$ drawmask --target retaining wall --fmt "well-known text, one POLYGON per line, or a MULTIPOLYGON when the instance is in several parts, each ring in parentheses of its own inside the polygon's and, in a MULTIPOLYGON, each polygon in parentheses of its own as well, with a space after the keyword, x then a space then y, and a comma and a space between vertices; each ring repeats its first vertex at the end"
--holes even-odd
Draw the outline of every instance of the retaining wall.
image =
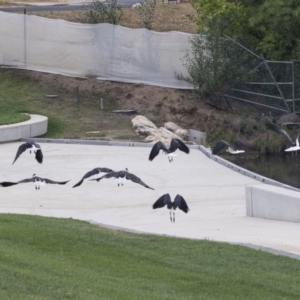
POLYGON ((268 185, 250 185, 245 187, 246 195, 246 215, 252 217, 268 219, 284 221, 296 222, 300 222, 300 193, 296 191, 289 190, 282 188, 274 186, 268 185))
POLYGON ((27 138, 39 136, 45 134, 47 131, 48 122, 48 118, 44 116, 38 115, 30 114, 31 119, 20 123, 5 125, 0 126, 0 142, 16 141, 22 138, 27 138))

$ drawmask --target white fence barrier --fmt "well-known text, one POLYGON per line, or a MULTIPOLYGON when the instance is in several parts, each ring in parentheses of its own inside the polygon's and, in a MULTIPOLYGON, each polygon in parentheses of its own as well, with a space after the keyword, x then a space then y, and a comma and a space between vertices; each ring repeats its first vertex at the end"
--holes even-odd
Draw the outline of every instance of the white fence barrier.
POLYGON ((54 19, 49 19, 35 16, 0 12, 0 65, 78 77, 96 77, 102 80, 109 80, 122 82, 139 83, 167 87, 187 89, 193 88, 190 84, 176 79, 175 72, 187 75, 187 70, 183 65, 182 58, 190 47, 189 39, 193 36, 190 34, 175 32, 160 33, 143 29, 130 29, 125 27, 108 24, 80 24, 54 19))

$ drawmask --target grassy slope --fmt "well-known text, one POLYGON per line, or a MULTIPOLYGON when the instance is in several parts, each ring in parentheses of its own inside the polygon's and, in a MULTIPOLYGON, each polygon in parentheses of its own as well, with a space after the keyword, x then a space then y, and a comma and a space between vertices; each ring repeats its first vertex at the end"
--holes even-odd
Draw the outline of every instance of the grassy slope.
POLYGON ((0 230, 1 234, 0 247, 0 264, 1 268, 0 299, 199 299, 299 299, 300 289, 300 261, 277 256, 243 247, 208 241, 198 241, 158 236, 132 234, 100 228, 84 222, 67 219, 44 218, 33 216, 0 215, 0 230))
POLYGON ((0 125, 6 124, 10 119, 10 123, 22 121, 25 117, 19 113, 27 112, 33 114, 38 114, 45 115, 49 118, 48 131, 44 137, 61 138, 72 138, 85 137, 89 139, 96 138, 105 139, 108 134, 112 135, 116 139, 142 140, 133 132, 129 116, 116 115, 109 112, 111 108, 108 104, 106 110, 101 110, 99 106, 99 95, 93 95, 93 93, 81 94, 80 103, 74 102, 74 94, 52 86, 48 88, 43 87, 37 83, 21 76, 17 76, 12 70, 1 69, 0 72, 0 125), (48 94, 58 94, 60 98, 54 99, 44 97, 48 94), (101 131, 97 134, 92 136, 85 133, 91 131, 101 131), (108 121, 113 120, 113 122, 108 121))

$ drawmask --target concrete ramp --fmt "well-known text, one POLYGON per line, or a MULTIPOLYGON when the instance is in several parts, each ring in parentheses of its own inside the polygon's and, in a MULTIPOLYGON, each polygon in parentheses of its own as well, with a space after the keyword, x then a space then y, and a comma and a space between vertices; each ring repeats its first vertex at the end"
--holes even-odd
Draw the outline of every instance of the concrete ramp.
POLYGON ((148 159, 150 151, 150 147, 132 147, 45 143, 40 142, 44 155, 43 165, 37 163, 32 154, 26 153, 22 154, 14 165, 11 165, 20 142, 0 144, 0 162, 1 168, 0 181, 17 181, 31 177, 34 172, 39 176, 59 181, 71 180, 64 186, 43 186, 37 192, 31 184, 22 184, 0 189, 0 213, 15 213, 78 219, 134 231, 196 239, 206 239, 225 242, 256 245, 257 248, 265 247, 300 255, 299 223, 272 220, 249 217, 246 214, 245 186, 264 186, 265 184, 235 171, 214 161, 197 149, 191 149, 189 155, 179 152, 171 164, 165 155, 159 155, 151 163, 148 159), (98 182, 88 181, 76 188, 72 188, 86 173, 96 167, 106 167, 117 171, 125 168, 142 179, 146 184, 155 189, 154 191, 134 183, 129 183, 119 188, 114 179, 105 179, 98 182), (176 222, 171 224, 168 210, 164 208, 153 210, 152 205, 164 193, 170 193, 172 199, 178 194, 182 195, 187 201, 190 211, 186 214, 181 211, 176 211, 176 222))

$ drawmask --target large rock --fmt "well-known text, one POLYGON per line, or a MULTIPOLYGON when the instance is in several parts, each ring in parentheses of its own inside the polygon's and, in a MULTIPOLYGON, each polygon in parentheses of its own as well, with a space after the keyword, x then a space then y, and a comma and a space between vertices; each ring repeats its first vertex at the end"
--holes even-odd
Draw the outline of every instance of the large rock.
POLYGON ((164 127, 178 136, 183 140, 188 140, 189 136, 189 134, 187 130, 183 129, 179 126, 176 124, 172 122, 166 122, 164 125, 164 127))
POLYGON ((144 141, 149 142, 156 142, 160 141, 166 144, 170 144, 172 139, 175 138, 180 139, 185 141, 188 140, 188 131, 179 127, 175 123, 171 122, 165 123, 165 127, 161 127, 158 129, 155 124, 142 115, 139 115, 132 119, 133 129, 140 135, 145 137, 144 141))
POLYGON ((160 133, 162 138, 165 140, 169 141, 170 142, 172 138, 176 138, 181 139, 180 137, 164 127, 160 127, 159 130, 160 133))
POLYGON ((180 128, 176 130, 175 134, 181 138, 183 140, 187 141, 189 138, 189 134, 188 130, 180 128))
POLYGON ((134 130, 138 129, 137 128, 142 126, 154 129, 158 129, 156 125, 145 117, 141 115, 139 115, 132 119, 132 122, 134 130))
POLYGON ((165 128, 174 133, 179 129, 181 129, 178 125, 172 122, 166 122, 164 125, 165 128))
POLYGON ((159 133, 158 129, 155 124, 142 115, 139 115, 132 119, 133 128, 139 135, 149 137, 147 136, 154 135, 159 135, 159 133))

